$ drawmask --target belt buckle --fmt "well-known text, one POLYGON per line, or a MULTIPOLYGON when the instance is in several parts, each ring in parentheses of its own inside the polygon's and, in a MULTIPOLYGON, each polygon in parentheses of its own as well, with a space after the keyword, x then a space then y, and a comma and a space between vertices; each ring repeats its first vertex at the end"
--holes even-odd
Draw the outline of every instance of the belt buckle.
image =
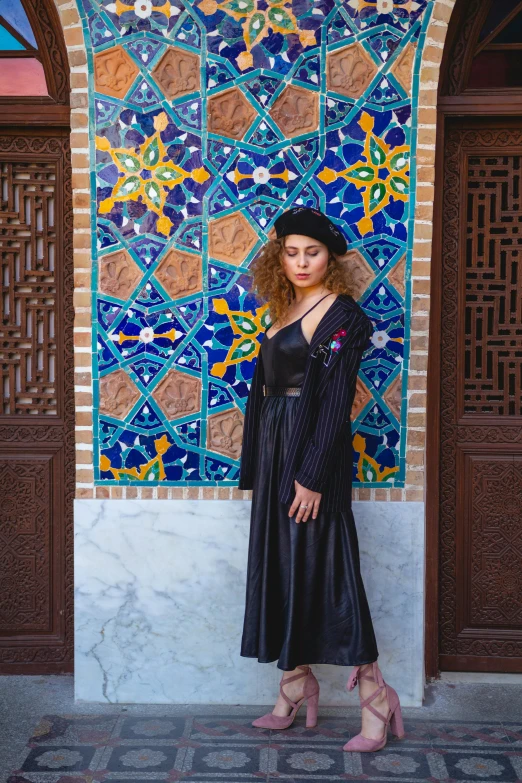
POLYGON ((266 387, 264 383, 262 387, 263 391, 263 396, 266 396, 266 387))

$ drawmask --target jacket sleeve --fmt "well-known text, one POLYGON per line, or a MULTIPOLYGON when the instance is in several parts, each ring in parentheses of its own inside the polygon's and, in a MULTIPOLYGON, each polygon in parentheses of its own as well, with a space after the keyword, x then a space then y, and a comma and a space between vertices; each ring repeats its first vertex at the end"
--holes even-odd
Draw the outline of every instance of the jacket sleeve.
POLYGON ((301 485, 315 492, 323 492, 336 457, 337 448, 342 438, 346 436, 347 429, 345 425, 349 420, 355 392, 357 376, 363 353, 367 346, 373 330, 373 324, 367 316, 363 315, 360 321, 340 350, 339 358, 328 379, 325 392, 321 400, 314 430, 303 450, 301 459, 295 478, 301 485))
POLYGON ((261 353, 259 353, 253 375, 249 394, 246 405, 245 412, 240 469, 238 488, 244 490, 252 489, 257 449, 260 411, 263 398, 264 371, 261 353))

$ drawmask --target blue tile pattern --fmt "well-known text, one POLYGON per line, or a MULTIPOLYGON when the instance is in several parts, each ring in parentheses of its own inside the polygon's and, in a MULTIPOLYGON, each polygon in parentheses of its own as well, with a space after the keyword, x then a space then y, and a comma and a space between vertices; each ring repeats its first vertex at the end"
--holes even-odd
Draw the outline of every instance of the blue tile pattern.
POLYGON ((238 477, 237 417, 232 421, 230 412, 243 412, 268 313, 252 296, 248 268, 280 213, 296 203, 319 207, 343 228, 366 279, 358 300, 375 324, 374 342, 364 356, 360 376, 360 403, 354 423, 354 485, 405 486, 406 403, 411 307, 412 204, 420 59, 434 0, 186 0, 79 0, 88 50, 91 100, 93 250, 94 481, 99 484, 235 485, 238 477), (120 407, 103 405, 104 383, 119 380, 108 388, 127 397, 120 407), (301 116, 288 111, 288 105, 301 107, 301 116))

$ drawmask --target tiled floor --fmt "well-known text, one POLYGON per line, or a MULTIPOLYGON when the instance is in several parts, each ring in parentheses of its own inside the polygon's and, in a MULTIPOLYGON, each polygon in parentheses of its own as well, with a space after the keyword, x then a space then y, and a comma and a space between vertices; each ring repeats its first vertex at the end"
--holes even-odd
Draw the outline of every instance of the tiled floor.
POLYGON ((390 738, 385 749, 377 753, 344 753, 341 748, 347 737, 359 731, 356 722, 337 717, 323 717, 315 730, 305 729, 303 716, 291 730, 282 732, 254 729, 250 724, 257 711, 248 716, 232 717, 224 712, 220 715, 172 717, 132 716, 46 716, 41 720, 28 744, 26 756, 19 769, 8 778, 8 783, 81 783, 91 781, 114 780, 123 782, 151 780, 172 781, 185 780, 207 782, 242 781, 246 783, 281 780, 290 783, 351 780, 406 781, 476 781, 494 780, 503 783, 522 780, 522 724, 489 724, 474 722, 406 720, 406 738, 399 740, 390 738))
POLYGON ((400 741, 390 735, 386 749, 372 754, 351 754, 342 752, 342 745, 360 729, 360 712, 352 708, 320 708, 319 724, 315 730, 305 730, 303 709, 291 730, 272 733, 251 728, 251 720, 267 709, 249 706, 134 705, 81 703, 73 700, 73 677, 0 677, 0 783, 96 783, 107 780, 138 783, 151 780, 226 783, 281 780, 287 783, 324 782, 340 780, 418 781, 522 783, 522 687, 516 676, 506 675, 497 682, 438 681, 427 686, 423 707, 402 709, 407 736, 400 741))

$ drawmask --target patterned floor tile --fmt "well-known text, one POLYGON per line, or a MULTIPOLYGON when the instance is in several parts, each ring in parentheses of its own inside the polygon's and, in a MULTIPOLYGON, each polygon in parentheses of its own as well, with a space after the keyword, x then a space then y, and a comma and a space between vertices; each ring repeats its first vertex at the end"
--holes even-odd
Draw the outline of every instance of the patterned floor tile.
POLYGON ((97 748, 86 746, 72 746, 56 745, 54 746, 48 746, 31 748, 22 766, 22 771, 65 771, 70 772, 96 768, 97 764, 95 757, 97 748))
POLYGON ((111 738, 117 722, 117 716, 66 716, 44 715, 35 728, 30 743, 57 745, 59 743, 70 744, 103 745, 111 738))
MULTIPOLYGON (((349 718, 321 718, 317 726, 312 729, 306 729, 304 717, 298 717, 290 730, 272 731, 272 741, 283 744, 287 743, 306 742, 311 745, 327 741, 337 741, 344 744, 360 731, 360 720, 349 718)), ((408 738, 408 742, 412 744, 431 745, 431 738, 434 732, 431 724, 418 721, 405 721, 405 728, 408 738)), ((398 740, 389 732, 388 743, 393 743, 398 740)))
POLYGON ((270 730, 252 727, 252 721, 259 716, 253 715, 247 717, 233 718, 225 716, 198 717, 194 719, 190 736, 191 740, 197 741, 228 740, 236 741, 241 740, 260 742, 264 740, 268 742, 270 735, 270 730))
POLYGON ((446 751, 443 755, 448 777, 455 780, 475 781, 482 780, 498 780, 504 783, 508 781, 519 782, 519 776, 510 758, 503 753, 475 748, 468 752, 456 752, 446 751))
MULTIPOLYGON (((430 741, 432 745, 450 747, 463 745, 468 746, 504 746, 509 744, 509 739, 507 733, 500 723, 489 724, 465 722, 434 721, 422 723, 422 729, 426 741, 430 741)), ((404 729, 408 732, 407 723, 404 729)))
MULTIPOLYGON (((341 742, 344 744, 351 735, 349 725, 345 719, 333 718, 322 718, 314 729, 307 729, 305 725, 305 717, 297 717, 290 730, 273 731, 271 735, 271 741, 275 743, 307 743, 311 745, 327 741, 332 742, 341 742)), ((357 733, 358 729, 351 733, 357 733)))
POLYGON ((435 778, 437 781, 437 767, 434 763, 433 755, 431 747, 413 748, 399 744, 395 746, 387 745, 384 749, 376 753, 353 754, 360 755, 362 771, 366 779, 373 779, 388 780, 392 779, 404 781, 423 781, 435 778))
POLYGON ((509 739, 511 743, 516 745, 522 749, 522 723, 510 723, 503 722, 502 727, 509 739))
POLYGON ((225 746, 220 742, 208 742, 199 744, 195 747, 187 749, 184 768, 189 772, 191 778, 198 774, 208 779, 213 777, 220 778, 224 776, 244 779, 248 775, 258 776, 264 774, 265 778, 269 770, 269 756, 268 747, 264 744, 252 744, 229 742, 225 746))
POLYGON ((168 745, 148 745, 144 742, 139 746, 120 746, 109 748, 106 756, 103 760, 103 769, 110 771, 137 772, 165 772, 175 768, 178 755, 185 756, 185 748, 179 748, 168 745))
POLYGON ((137 740, 144 739, 177 739, 189 734, 192 721, 188 720, 184 717, 164 718, 155 718, 127 717, 120 720, 116 728, 116 732, 119 737, 123 739, 137 740))
POLYGON ((317 779, 317 775, 327 775, 326 779, 337 779, 346 772, 344 755, 350 755, 340 752, 341 746, 337 743, 326 742, 319 747, 315 745, 312 749, 307 743, 301 743, 290 746, 286 745, 271 744, 270 749, 272 753, 270 775, 277 779, 275 773, 278 773, 277 777, 288 776, 292 777, 296 776, 308 780, 317 779))
POLYGON ((196 783, 274 783, 279 780, 288 783, 329 783, 349 780, 412 783, 475 783, 520 783, 522 779, 522 727, 519 723, 493 724, 474 722, 405 720, 406 735, 401 741, 390 734, 385 748, 377 753, 346 753, 341 749, 348 738, 358 732, 360 726, 353 718, 321 717, 317 728, 305 729, 304 719, 298 718, 291 729, 280 732, 255 729, 250 724, 255 715, 230 717, 222 714, 209 716, 166 717, 121 715, 117 717, 47 715, 40 721, 28 743, 24 763, 8 777, 7 783, 100 783, 107 781, 130 783, 192 781, 196 783))

